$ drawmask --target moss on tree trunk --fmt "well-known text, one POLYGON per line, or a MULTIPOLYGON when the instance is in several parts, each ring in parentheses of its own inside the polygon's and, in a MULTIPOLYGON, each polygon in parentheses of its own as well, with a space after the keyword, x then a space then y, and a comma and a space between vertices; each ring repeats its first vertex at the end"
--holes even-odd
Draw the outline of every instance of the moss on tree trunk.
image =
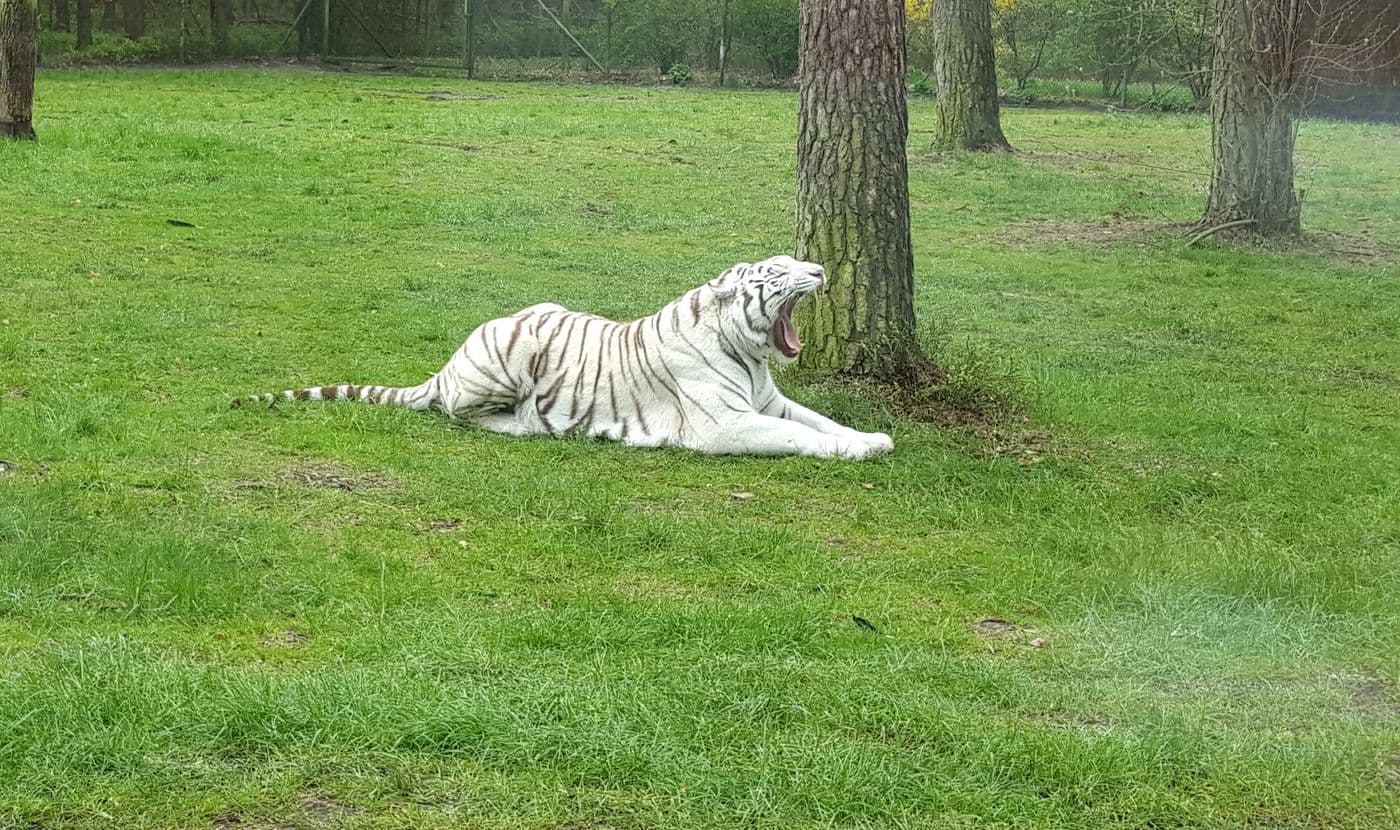
POLYGON ((801 304, 796 318, 805 344, 798 366, 820 372, 904 377, 922 364, 915 331, 906 147, 908 126, 905 81, 905 14, 902 0, 804 0, 800 11, 799 128, 796 256, 825 266, 828 288, 801 304))
POLYGON ((1269 0, 1218 0, 1212 80, 1212 110, 1214 171, 1202 226, 1213 227, 1240 220, 1250 220, 1249 230, 1266 235, 1290 235, 1300 233, 1300 206, 1294 183, 1294 153, 1297 118, 1301 109, 1301 88, 1296 60, 1287 45, 1300 41, 1304 22, 1296 4, 1278 5, 1269 0))
POLYGON ((0 0, 0 137, 35 139, 32 123, 32 107, 37 56, 38 20, 38 0, 0 0))
POLYGON ((990 0, 935 0, 932 16, 935 51, 934 69, 937 88, 938 118, 934 142, 935 148, 942 150, 1009 150, 1010 146, 1003 134, 1000 123, 991 20, 990 0))

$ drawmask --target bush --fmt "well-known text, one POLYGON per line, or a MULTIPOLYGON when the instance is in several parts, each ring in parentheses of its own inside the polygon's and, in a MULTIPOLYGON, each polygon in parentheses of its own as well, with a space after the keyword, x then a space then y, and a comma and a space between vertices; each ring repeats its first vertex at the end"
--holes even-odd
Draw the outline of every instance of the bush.
POLYGON ((682 64, 675 64, 670 67, 667 73, 673 85, 685 85, 693 78, 693 74, 689 66, 682 64))
POLYGON ((44 65, 99 64, 130 64, 173 59, 172 55, 167 54, 159 38, 152 36, 147 36, 134 41, 120 34, 95 31, 91 48, 80 53, 76 48, 76 35, 65 32, 46 31, 41 33, 39 46, 40 60, 44 65))
POLYGON ((622 32, 623 51, 633 65, 649 64, 665 75, 673 65, 688 63, 693 58, 704 56, 704 44, 718 41, 710 36, 712 29, 717 35, 718 15, 709 13, 708 4, 689 0, 635 0, 620 7, 625 14, 622 32))

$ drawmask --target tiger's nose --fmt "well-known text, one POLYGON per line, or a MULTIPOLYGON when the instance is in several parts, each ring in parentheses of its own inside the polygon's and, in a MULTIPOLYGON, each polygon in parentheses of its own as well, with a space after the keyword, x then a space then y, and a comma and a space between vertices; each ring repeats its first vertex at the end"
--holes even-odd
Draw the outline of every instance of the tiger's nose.
POLYGON ((825 279, 825 272, 823 267, 819 265, 813 264, 808 269, 808 275, 815 279, 818 288, 824 285, 825 279))

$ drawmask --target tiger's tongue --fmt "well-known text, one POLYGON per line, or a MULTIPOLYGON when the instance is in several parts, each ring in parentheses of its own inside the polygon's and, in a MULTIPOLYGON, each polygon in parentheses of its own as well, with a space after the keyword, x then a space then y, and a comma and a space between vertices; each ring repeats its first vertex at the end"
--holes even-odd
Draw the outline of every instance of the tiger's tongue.
POLYGON ((795 327, 791 320, 790 311, 785 311, 777 316, 774 327, 774 343, 783 354, 789 357, 795 356, 800 350, 802 346, 795 327))

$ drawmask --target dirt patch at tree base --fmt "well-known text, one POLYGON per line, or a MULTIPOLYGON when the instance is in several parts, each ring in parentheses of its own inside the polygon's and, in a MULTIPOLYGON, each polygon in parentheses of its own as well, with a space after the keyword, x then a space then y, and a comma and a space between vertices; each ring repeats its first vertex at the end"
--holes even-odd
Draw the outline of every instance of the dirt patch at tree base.
MULTIPOLYGON (((1037 244, 1078 244, 1093 247, 1132 244, 1142 248, 1179 246, 1184 250, 1193 237, 1203 229, 1199 225, 1111 215, 1098 221, 1076 222, 1049 220, 1029 220, 1010 224, 996 235, 996 240, 1020 245, 1037 244)), ((1306 231, 1299 237, 1261 237, 1245 227, 1216 233, 1196 244, 1202 248, 1217 246, 1258 253, 1294 253, 1309 254, 1349 264, 1378 265, 1393 262, 1400 253, 1364 235, 1351 235, 1333 231, 1306 231)))

